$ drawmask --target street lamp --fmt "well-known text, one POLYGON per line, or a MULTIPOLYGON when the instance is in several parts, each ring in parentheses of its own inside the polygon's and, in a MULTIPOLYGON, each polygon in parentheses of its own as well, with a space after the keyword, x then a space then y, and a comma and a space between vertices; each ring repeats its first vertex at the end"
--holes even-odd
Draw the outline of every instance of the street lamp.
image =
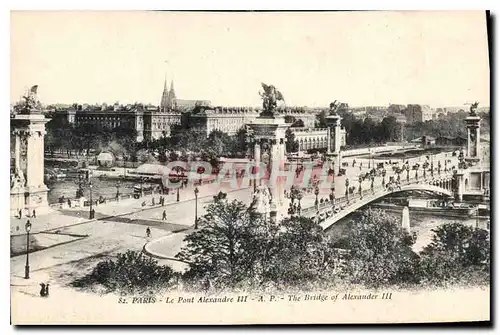
POLYGON ((348 190, 349 186, 349 180, 350 179, 346 178, 345 183, 345 188, 346 186, 345 193, 345 194, 347 202, 349 202, 349 194, 348 190))
POLYGON ((438 161, 438 166, 437 170, 438 168, 437 172, 438 170, 438 175, 440 175, 441 169, 441 161, 438 161))
POLYGON ((315 196, 315 206, 318 207, 319 203, 318 201, 319 189, 317 185, 316 184, 314 192, 315 196))
POLYGON ((143 187, 144 179, 142 176, 140 179, 140 196, 143 197, 143 187))
POLYGON ((409 163, 407 163, 406 165, 406 169, 407 177, 406 175, 407 182, 409 182, 410 176, 410 172, 409 163))
POLYGON ((358 178, 359 186, 359 191, 360 199, 362 199, 362 180, 363 180, 361 176, 358 178))
POLYGON ((334 207, 335 203, 335 189, 334 185, 332 185, 331 190, 331 198, 332 204, 334 207))
POLYGON ((26 248, 27 248, 26 256, 25 275, 25 279, 29 279, 30 268, 29 263, 29 237, 30 231, 32 226, 29 220, 28 220, 25 225, 25 229, 27 233, 27 244, 26 248))
POLYGON ((385 190, 385 185, 386 185, 385 181, 385 177, 387 172, 384 168, 382 171, 382 186, 385 190))
POLYGON ((373 174, 370 176, 371 182, 371 184, 370 187, 373 195, 375 193, 374 190, 374 180, 375 178, 373 174))
POLYGON ((194 190, 195 198, 195 227, 195 231, 198 227, 198 224, 197 209, 198 195, 199 191, 197 187, 196 186, 194 190))
POLYGON ((116 196, 117 200, 119 200, 120 192, 119 194, 120 182, 121 181, 117 181, 115 185, 115 186, 117 190, 116 192, 116 196))
POLYGON ((90 199, 90 207, 89 218, 92 219, 93 219, 93 212, 92 201, 93 203, 92 196, 92 190, 93 186, 92 182, 89 182, 90 199))

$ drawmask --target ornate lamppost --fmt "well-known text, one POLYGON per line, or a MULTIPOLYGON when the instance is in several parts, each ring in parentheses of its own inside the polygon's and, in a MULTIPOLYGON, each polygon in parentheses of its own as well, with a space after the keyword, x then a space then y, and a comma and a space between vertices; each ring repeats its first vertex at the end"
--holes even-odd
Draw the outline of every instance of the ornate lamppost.
POLYGON ((425 162, 423 165, 423 176, 425 180, 426 176, 426 171, 428 167, 429 163, 428 165, 428 162, 425 162))
POLYGON ((386 185, 385 180, 386 173, 387 173, 385 169, 383 169, 382 172, 382 186, 385 190, 386 185))
POLYGON ((89 182, 90 200, 90 205, 89 218, 91 219, 95 218, 93 216, 93 204, 92 193, 93 185, 91 181, 89 182))
POLYGON ((419 167, 418 163, 415 167, 415 178, 418 182, 418 169, 419 167))
POLYGON ((431 172, 431 177, 435 176, 434 175, 434 168, 433 155, 431 155, 431 162, 430 166, 431 172))
POLYGON ((140 197, 143 197, 144 193, 143 195, 143 189, 144 179, 142 176, 140 179, 140 197))
POLYGON ((330 197, 332 202, 332 207, 335 207, 335 189, 334 185, 333 186, 332 184, 330 197))
POLYGON ((358 178, 359 186, 359 191, 360 199, 362 199, 362 180, 363 180, 361 176, 358 178))
POLYGON ((370 187, 373 195, 375 193, 374 190, 374 184, 375 176, 373 174, 370 176, 371 182, 371 184, 370 187))
POLYGON ((194 190, 195 198, 195 225, 194 229, 196 230, 198 227, 198 220, 197 211, 198 195, 199 191, 197 187, 196 186, 194 190))
POLYGON ((438 165, 437 170, 439 176, 441 172, 441 161, 438 161, 438 165))
POLYGON ((30 231, 32 226, 29 220, 28 220, 25 225, 25 229, 27 234, 26 255, 25 274, 25 279, 29 279, 30 270, 29 261, 29 237, 30 231))
POLYGON ((317 209, 319 204, 318 198, 319 192, 319 188, 316 184, 314 191, 315 197, 315 205, 317 209))
POLYGON ((120 186, 120 181, 117 181, 115 185, 116 189, 117 189, 116 193, 116 197, 118 201, 119 200, 120 194, 119 190, 120 186))
POLYGON ((345 194, 347 202, 349 202, 349 180, 350 179, 346 178, 345 183, 345 188, 346 186, 345 193, 345 194))
POLYGON ((410 170, 409 163, 407 163, 405 167, 406 171, 406 178, 408 183, 409 183, 410 175, 410 170))

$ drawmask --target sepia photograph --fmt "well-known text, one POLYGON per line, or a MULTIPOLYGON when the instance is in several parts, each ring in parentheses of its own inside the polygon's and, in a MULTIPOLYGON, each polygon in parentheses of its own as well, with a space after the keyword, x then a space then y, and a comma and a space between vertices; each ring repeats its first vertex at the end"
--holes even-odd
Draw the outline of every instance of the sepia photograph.
POLYGON ((391 324, 407 323, 490 322, 491 247, 490 100, 490 12, 479 11, 219 11, 10 11, 10 305, 12 325, 130 325, 391 324))

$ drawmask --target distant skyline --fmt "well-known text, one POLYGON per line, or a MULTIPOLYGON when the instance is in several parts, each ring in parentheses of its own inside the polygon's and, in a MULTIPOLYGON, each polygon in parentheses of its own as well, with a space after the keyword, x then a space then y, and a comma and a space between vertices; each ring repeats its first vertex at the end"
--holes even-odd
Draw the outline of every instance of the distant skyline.
POLYGON ((28 87, 38 84, 41 103, 132 103, 137 102, 159 104, 165 80, 174 82, 177 99, 211 100, 213 105, 240 106, 257 106, 261 103, 258 93, 261 82, 274 85, 283 93, 287 105, 319 107, 328 106, 331 101, 338 100, 353 106, 400 104, 427 104, 433 107, 458 107, 472 101, 480 101, 480 107, 489 106, 490 81, 485 13, 481 11, 469 12, 374 12, 290 13, 186 13, 154 12, 11 12, 11 101, 16 102, 28 87))

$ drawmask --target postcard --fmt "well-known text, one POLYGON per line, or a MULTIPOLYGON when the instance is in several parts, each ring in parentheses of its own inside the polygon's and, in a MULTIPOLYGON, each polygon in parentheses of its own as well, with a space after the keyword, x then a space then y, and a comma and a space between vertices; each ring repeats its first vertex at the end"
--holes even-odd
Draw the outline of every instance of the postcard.
POLYGON ((490 80, 487 11, 268 12, 94 11, 11 11, 10 202, 11 323, 15 325, 206 325, 416 323, 476 321, 490 322, 490 189, 490 80))

